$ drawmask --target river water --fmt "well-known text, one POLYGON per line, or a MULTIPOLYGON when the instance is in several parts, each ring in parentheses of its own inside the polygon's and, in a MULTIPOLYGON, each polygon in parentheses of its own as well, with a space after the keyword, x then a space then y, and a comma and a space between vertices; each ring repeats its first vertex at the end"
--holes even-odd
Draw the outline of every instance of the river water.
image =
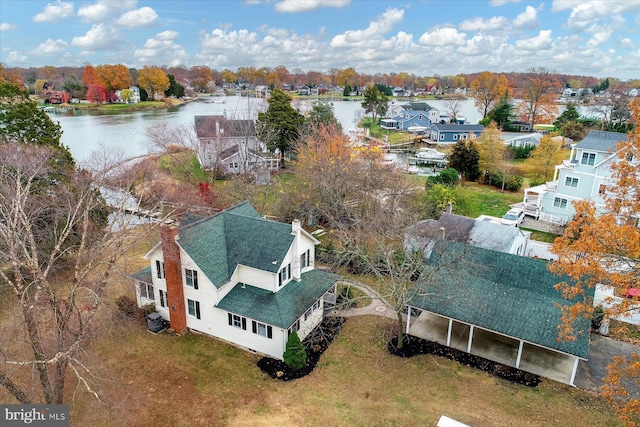
MULTIPOLYGON (((99 113, 95 111, 82 111, 51 115, 52 120, 59 122, 63 131, 61 142, 68 147, 75 159, 80 162, 86 161, 94 150, 104 147, 111 151, 119 151, 126 157, 133 157, 143 155, 149 152, 147 128, 163 123, 173 126, 186 124, 193 125, 195 115, 226 115, 230 118, 255 118, 258 111, 264 111, 267 106, 266 99, 261 99, 232 96, 230 97, 213 97, 211 102, 191 102, 169 109, 141 111, 130 113, 99 113)), ((335 115, 345 131, 354 127, 364 113, 360 101, 345 101, 341 99, 333 101, 335 115)), ((471 100, 461 101, 459 115, 467 117, 467 123, 477 123, 481 116, 471 100)), ((429 100, 428 104, 443 112, 447 111, 447 101, 429 100)), ((295 100, 293 104, 303 112, 310 108, 310 101, 301 101, 295 100)))

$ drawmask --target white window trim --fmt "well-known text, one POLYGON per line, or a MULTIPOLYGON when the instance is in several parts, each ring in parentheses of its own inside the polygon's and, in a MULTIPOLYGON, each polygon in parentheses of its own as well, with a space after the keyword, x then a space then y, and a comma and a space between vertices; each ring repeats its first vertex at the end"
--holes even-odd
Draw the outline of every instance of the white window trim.
POLYGON ((200 307, 199 301, 190 299, 187 299, 187 315, 195 319, 201 319, 200 307), (191 314, 191 309, 190 302, 194 303, 193 304, 193 310, 194 314, 191 314))

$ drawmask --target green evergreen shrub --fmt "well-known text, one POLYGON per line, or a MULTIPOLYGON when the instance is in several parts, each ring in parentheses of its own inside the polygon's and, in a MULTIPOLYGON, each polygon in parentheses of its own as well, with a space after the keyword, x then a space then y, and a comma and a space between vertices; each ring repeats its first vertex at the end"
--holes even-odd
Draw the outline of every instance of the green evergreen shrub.
POLYGON ((296 331, 295 330, 290 333, 286 346, 286 349, 283 355, 283 358, 286 365, 295 370, 298 370, 305 366, 307 359, 307 354, 302 344, 296 331))

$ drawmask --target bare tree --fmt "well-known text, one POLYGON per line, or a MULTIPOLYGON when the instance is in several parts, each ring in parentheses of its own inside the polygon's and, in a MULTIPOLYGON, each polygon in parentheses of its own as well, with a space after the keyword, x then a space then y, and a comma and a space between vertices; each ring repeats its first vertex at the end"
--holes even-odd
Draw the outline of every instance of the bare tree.
POLYGON ((99 191, 105 178, 109 176, 106 170, 97 171, 52 169, 51 159, 55 157, 54 149, 30 144, 8 143, 0 145, 0 262, 0 278, 14 299, 3 304, 7 317, 0 330, 0 382, 16 400, 22 403, 43 402, 54 404, 63 402, 67 373, 72 372, 81 386, 98 398, 98 394, 92 384, 90 368, 83 362, 84 351, 97 324, 97 313, 104 304, 106 290, 117 261, 131 242, 127 237, 129 231, 127 215, 120 215, 126 202, 126 196, 112 203, 111 222, 107 222, 109 211, 99 191), (33 378, 28 372, 36 372, 33 378))

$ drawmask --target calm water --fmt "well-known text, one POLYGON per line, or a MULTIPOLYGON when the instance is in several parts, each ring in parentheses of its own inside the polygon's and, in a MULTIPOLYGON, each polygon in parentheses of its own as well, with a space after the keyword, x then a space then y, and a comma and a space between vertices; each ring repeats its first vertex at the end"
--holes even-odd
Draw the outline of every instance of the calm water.
MULTIPOLYGON (((113 114, 97 114, 93 112, 86 112, 64 115, 52 114, 51 119, 59 122, 63 130, 62 143, 69 147, 73 156, 80 162, 87 160, 92 152, 102 146, 114 151, 120 151, 127 157, 139 156, 150 152, 146 132, 148 128, 163 123, 173 126, 185 124, 193 125, 195 115, 221 115, 226 113, 229 118, 255 118, 258 111, 264 111, 268 105, 264 99, 234 97, 213 97, 214 103, 194 102, 167 110, 158 110, 113 114)), ((335 115, 345 130, 353 128, 364 114, 360 101, 348 101, 338 100, 333 102, 335 115)), ((471 99, 462 102, 459 114, 467 117, 467 123, 476 123, 481 117, 471 99)), ((427 102, 441 111, 447 111, 446 101, 431 100, 427 102)), ((295 106, 304 112, 310 105, 310 101, 295 101, 295 106)))

